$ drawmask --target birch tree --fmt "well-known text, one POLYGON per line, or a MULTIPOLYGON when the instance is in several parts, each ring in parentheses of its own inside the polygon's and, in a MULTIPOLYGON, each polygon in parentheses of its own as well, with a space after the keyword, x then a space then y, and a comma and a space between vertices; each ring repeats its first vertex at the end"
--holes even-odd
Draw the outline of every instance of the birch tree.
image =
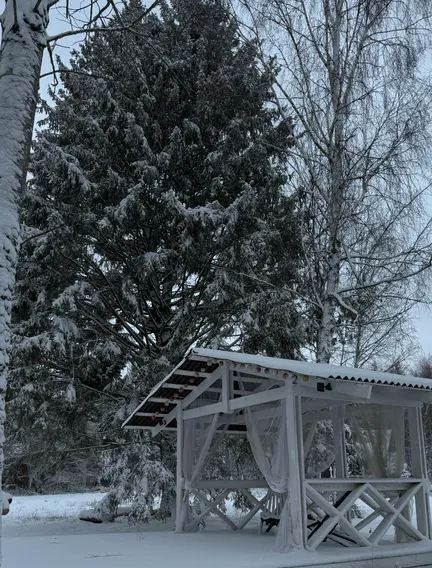
MULTIPOLYGON (((3 447, 5 412, 5 396, 9 358, 11 310, 20 233, 17 204, 18 196, 25 183, 36 104, 42 56, 45 42, 45 33, 48 17, 49 2, 24 1, 19 4, 10 0, 7 4, 1 20, 3 34, 0 55, 0 241, 0 424, 0 446, 3 447)), ((1 451, 0 458, 0 472, 3 465, 3 455, 1 451)))
POLYGON ((409 319, 410 307, 424 299, 424 280, 431 265, 431 221, 424 209, 424 201, 429 191, 426 153, 430 145, 428 130, 430 107, 430 87, 418 66, 425 53, 429 18, 416 3, 391 0, 270 0, 264 3, 244 0, 239 14, 245 21, 245 33, 259 35, 265 50, 274 54, 283 69, 276 94, 281 112, 292 113, 296 121, 296 147, 288 164, 291 174, 291 189, 299 198, 299 230, 303 244, 304 278, 303 296, 308 298, 307 316, 313 340, 310 347, 318 360, 370 364, 381 355, 387 358, 390 336, 397 336, 400 343, 409 319))
MULTIPOLYGON (((105 24, 113 13, 117 14, 118 10, 114 0, 110 0, 101 6, 96 0, 91 0, 84 8, 68 0, 60 7, 57 0, 5 0, 0 19, 1 42, 0 47, 0 477, 3 467, 3 448, 5 412, 5 396, 9 358, 11 312, 16 269, 20 240, 20 228, 17 201, 25 185, 37 102, 43 53, 47 49, 54 65, 53 51, 57 41, 71 35, 82 33, 90 34, 99 31, 106 31, 105 24), (54 7, 59 10, 66 22, 68 30, 50 38, 47 31, 50 13, 54 7)), ((158 1, 143 9, 139 19, 143 19, 158 1)))

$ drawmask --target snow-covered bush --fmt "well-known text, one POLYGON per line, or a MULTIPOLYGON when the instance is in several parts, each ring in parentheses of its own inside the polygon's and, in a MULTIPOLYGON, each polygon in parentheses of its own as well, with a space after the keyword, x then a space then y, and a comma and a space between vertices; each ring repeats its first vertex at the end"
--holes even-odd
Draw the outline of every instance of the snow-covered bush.
POLYGON ((154 453, 150 451, 151 446, 148 442, 142 443, 134 443, 110 456, 110 462, 107 468, 106 476, 112 489, 102 501, 99 508, 102 518, 106 520, 110 515, 115 516, 116 508, 123 503, 129 505, 128 518, 136 522, 147 523, 152 518, 164 519, 170 516, 174 499, 174 477, 170 470, 160 460, 154 459, 154 453))

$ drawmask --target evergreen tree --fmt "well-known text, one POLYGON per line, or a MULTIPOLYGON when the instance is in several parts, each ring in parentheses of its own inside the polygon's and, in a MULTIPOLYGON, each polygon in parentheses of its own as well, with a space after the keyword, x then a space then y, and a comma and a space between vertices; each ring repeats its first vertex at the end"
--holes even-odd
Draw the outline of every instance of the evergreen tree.
MULTIPOLYGON (((293 201, 284 193, 284 159, 293 139, 291 122, 280 122, 270 103, 275 70, 260 71, 253 42, 240 42, 236 26, 222 0, 174 0, 130 32, 98 35, 85 43, 62 76, 64 87, 55 95, 34 149, 30 187, 22 206, 22 217, 29 231, 20 262, 15 319, 14 379, 9 390, 10 433, 15 464, 18 455, 44 451, 68 453, 72 447, 114 447, 130 443, 131 438, 119 430, 120 423, 137 403, 192 344, 244 346, 271 354, 294 355, 298 347, 299 327, 295 297, 296 242, 293 219, 293 201), (24 435, 36 415, 44 433, 41 442, 24 435)), ((137 434, 116 471, 131 472, 116 478, 122 489, 132 495, 143 476, 154 481, 149 494, 170 483, 169 441, 149 444, 137 434)), ((121 15, 121 23, 135 22, 142 9, 138 0, 131 0, 121 15)), ((108 461, 118 463, 111 451, 108 461)))

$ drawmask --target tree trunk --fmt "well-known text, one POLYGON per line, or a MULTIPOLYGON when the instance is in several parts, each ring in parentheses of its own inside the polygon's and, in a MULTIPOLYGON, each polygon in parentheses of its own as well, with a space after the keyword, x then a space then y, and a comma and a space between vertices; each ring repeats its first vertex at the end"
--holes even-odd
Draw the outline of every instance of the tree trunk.
POLYGON ((11 313, 15 275, 20 237, 20 230, 18 210, 18 198, 25 184, 31 144, 41 65, 49 8, 54 2, 31 0, 21 0, 15 3, 9 0, 1 19, 3 35, 0 50, 0 481, 3 468, 3 454, 5 407, 5 395, 9 358, 11 313))
POLYGON ((340 60, 341 28, 343 4, 340 0, 335 0, 333 10, 328 6, 327 18, 329 19, 329 27, 332 31, 331 52, 328 62, 328 78, 333 118, 333 123, 330 129, 329 144, 329 210, 328 214, 329 220, 328 268, 325 277, 325 295, 323 299, 317 349, 317 361, 329 363, 331 358, 333 333, 335 326, 335 298, 339 286, 341 246, 339 235, 342 212, 345 194, 344 166, 343 162, 345 115, 346 111, 342 102, 343 95, 341 62, 340 60))
POLYGON ((330 256, 329 267, 326 277, 326 285, 325 296, 322 305, 322 309, 319 328, 317 346, 317 362, 330 363, 333 346, 333 332, 335 327, 334 314, 335 305, 334 298, 338 288, 340 267, 339 254, 336 249, 330 256))

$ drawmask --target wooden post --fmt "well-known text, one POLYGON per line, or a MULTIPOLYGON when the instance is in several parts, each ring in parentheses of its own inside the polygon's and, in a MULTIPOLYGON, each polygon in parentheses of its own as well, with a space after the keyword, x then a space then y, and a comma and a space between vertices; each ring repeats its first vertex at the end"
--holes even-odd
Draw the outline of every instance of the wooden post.
POLYGON ((231 371, 228 363, 224 362, 222 365, 222 393, 221 391, 222 399, 222 403, 223 413, 228 414, 232 411, 230 409, 231 389, 231 371))
POLYGON ((183 409, 182 402, 178 402, 176 410, 177 433, 176 476, 176 508, 175 531, 179 533, 183 531, 184 527, 183 500, 184 479, 183 474, 183 456, 184 434, 183 409))
MULTIPOLYGON (((301 489, 301 500, 302 522, 302 528, 303 544, 304 548, 307 548, 307 541, 308 537, 307 526, 307 500, 305 482, 305 452, 303 432, 302 409, 302 400, 300 396, 296 396, 296 412, 297 414, 296 418, 298 426, 297 431, 298 444, 299 462, 300 481, 301 489)), ((315 422, 311 426, 315 431, 316 424, 315 422)))
POLYGON ((422 409, 419 407, 408 409, 409 427, 409 434, 412 464, 412 473, 413 477, 424 479, 424 485, 423 490, 418 492, 416 496, 416 506, 417 524, 419 531, 428 538, 432 538, 429 497, 429 489, 430 483, 428 479, 427 472, 423 426, 422 409))
POLYGON ((336 450, 335 461, 336 477, 344 480, 347 476, 347 461, 346 456, 345 433, 345 407, 343 403, 341 406, 334 409, 335 414, 334 423, 335 449, 336 450))
POLYGON ((304 527, 303 487, 301 471, 302 465, 300 462, 302 458, 302 452, 299 447, 302 434, 300 431, 301 425, 301 416, 298 415, 297 398, 294 393, 293 382, 293 377, 291 376, 287 379, 286 390, 286 415, 287 437, 287 445, 289 454, 288 467, 288 480, 289 520, 287 528, 288 533, 287 544, 289 549, 304 549, 305 536, 303 527, 304 527))

